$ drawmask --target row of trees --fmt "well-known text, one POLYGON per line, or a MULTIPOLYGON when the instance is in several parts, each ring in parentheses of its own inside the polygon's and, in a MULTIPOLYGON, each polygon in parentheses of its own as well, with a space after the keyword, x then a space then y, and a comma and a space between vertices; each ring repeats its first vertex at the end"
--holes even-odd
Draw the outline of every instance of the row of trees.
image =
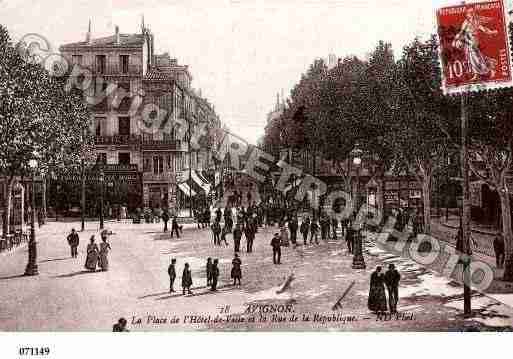
MULTIPOLYGON (((423 189, 425 231, 430 233, 431 192, 434 174, 447 171, 447 158, 457 156, 460 145, 460 99, 443 95, 441 88, 441 72, 438 56, 437 37, 433 36, 425 41, 417 38, 403 48, 400 58, 395 59, 391 44, 381 41, 365 60, 352 56, 340 60, 337 66, 329 70, 323 60, 316 60, 292 90, 283 115, 267 127, 264 142, 268 145, 278 145, 298 149, 306 149, 321 154, 324 158, 342 163, 348 161, 351 152, 357 144, 373 162, 372 174, 378 183, 378 198, 382 192, 384 173, 391 169, 398 172, 406 170, 416 176, 423 189)), ((503 232, 506 242, 506 264, 505 279, 513 281, 513 241, 510 213, 510 198, 506 181, 511 165, 513 137, 513 90, 482 92, 469 95, 467 104, 470 129, 470 148, 472 163, 477 160, 486 166, 485 170, 471 166, 474 173, 498 191, 501 200, 503 232)), ((342 175, 350 183, 350 166, 336 166, 347 170, 342 175)))
POLYGON ((26 44, 20 43, 14 46, 5 27, 0 25, 0 103, 0 176, 7 180, 8 193, 4 198, 3 209, 7 216, 7 227, 10 222, 11 194, 17 177, 30 176, 29 160, 38 160, 38 172, 44 179, 51 173, 60 174, 71 171, 75 172, 81 167, 82 159, 91 154, 92 138, 89 133, 90 113, 82 97, 82 93, 75 89, 65 91, 66 76, 56 77, 50 75, 32 56, 26 44))

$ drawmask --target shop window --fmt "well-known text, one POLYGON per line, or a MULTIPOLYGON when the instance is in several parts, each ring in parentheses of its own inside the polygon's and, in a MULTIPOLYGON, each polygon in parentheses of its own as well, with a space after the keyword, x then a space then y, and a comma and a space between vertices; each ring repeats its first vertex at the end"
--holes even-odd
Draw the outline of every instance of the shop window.
POLYGON ((130 163, 130 153, 119 153, 118 156, 118 163, 121 165, 129 165, 130 163))
POLYGON ((107 162, 107 154, 105 153, 98 153, 97 156, 97 164, 105 165, 107 162))
POLYGON ((118 131, 119 135, 125 136, 129 136, 130 134, 130 117, 119 117, 118 120, 118 131))

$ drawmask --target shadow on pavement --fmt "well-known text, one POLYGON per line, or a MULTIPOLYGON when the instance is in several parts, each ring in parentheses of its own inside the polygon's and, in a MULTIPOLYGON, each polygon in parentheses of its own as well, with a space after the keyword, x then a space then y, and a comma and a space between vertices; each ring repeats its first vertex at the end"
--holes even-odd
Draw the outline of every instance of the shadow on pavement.
POLYGON ((81 271, 71 273, 54 276, 54 278, 65 278, 72 277, 85 274, 90 274, 102 272, 98 270, 94 271, 87 270, 83 270, 81 271))
POLYGON ((2 280, 6 280, 18 278, 25 277, 25 275, 23 274, 19 274, 17 275, 10 276, 4 277, 0 277, 0 281, 2 280))
MULTIPOLYGON (((222 292, 226 292, 232 289, 241 289, 241 286, 224 285, 217 287, 217 291, 212 291, 208 290, 203 292, 183 295, 181 289, 176 290, 176 293, 166 296, 154 299, 156 300, 165 300, 180 297, 192 297, 213 294, 222 292), (221 289, 227 289, 222 291, 221 289)), ((206 286, 201 286, 199 287, 195 287, 191 288, 191 292, 196 290, 210 288, 206 286)), ((157 296, 169 293, 168 291, 164 293, 159 293, 139 298, 140 299, 152 296, 157 296)))
POLYGON ((71 257, 65 257, 67 258, 63 258, 47 259, 39 261, 39 263, 44 263, 48 262, 61 261, 70 259, 74 259, 71 257))

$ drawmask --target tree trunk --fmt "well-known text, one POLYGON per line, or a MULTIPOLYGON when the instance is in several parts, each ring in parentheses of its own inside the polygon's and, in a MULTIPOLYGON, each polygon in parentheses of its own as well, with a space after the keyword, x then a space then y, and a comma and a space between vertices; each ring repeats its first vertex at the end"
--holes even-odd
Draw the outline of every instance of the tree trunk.
POLYGON ((505 262, 503 279, 504 281, 513 282, 513 239, 511 219, 511 207, 509 193, 503 190, 499 190, 499 195, 501 204, 502 218, 502 226, 504 238, 505 246, 505 262))
POLYGON ((47 211, 46 194, 47 187, 46 176, 47 175, 43 174, 42 179, 42 224, 45 224, 46 220, 47 211))
POLYGON ((429 234, 431 233, 430 228, 431 220, 430 216, 431 212, 431 197, 430 199, 431 191, 431 183, 432 179, 431 175, 427 175, 423 178, 422 185, 423 206, 424 222, 424 233, 429 234))
POLYGON ((6 234, 8 234, 11 232, 10 229, 11 214, 12 204, 12 194, 14 185, 14 181, 15 182, 13 177, 12 176, 9 180, 8 184, 7 193, 7 204, 5 209, 6 211, 6 234))
POLYGON ((377 180, 378 185, 377 188, 376 199, 378 211, 382 219, 383 222, 385 218, 384 209, 384 186, 383 182, 384 182, 382 178, 381 178, 377 180))

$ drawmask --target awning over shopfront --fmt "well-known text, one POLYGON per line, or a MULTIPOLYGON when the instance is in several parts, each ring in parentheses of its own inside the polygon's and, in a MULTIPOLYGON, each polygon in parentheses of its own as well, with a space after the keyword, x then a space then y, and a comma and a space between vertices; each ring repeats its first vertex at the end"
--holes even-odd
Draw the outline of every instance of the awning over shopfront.
POLYGON ((193 195, 192 196, 192 197, 196 196, 196 192, 190 188, 190 186, 186 183, 185 182, 183 183, 178 184, 179 189, 187 196, 193 195))
POLYGON ((204 181, 198 172, 194 171, 191 171, 191 176, 195 183, 204 190, 207 195, 210 191, 210 184, 206 180, 204 181))

